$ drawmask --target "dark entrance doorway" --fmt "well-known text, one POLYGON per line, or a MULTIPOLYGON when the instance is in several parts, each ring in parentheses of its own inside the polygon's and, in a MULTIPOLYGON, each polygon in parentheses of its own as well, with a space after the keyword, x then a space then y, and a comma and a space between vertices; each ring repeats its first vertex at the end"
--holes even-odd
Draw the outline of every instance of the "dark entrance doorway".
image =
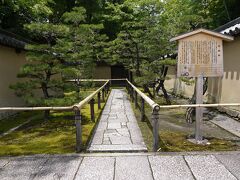
MULTIPOLYGON (((123 67, 125 66, 117 65, 113 65, 115 66, 111 66, 111 79, 124 79, 128 78, 128 71, 123 67)), ((112 81, 112 84, 117 85, 124 85, 125 83, 125 81, 121 82, 122 81, 112 81)))
POLYGON ((116 66, 111 66, 111 79, 123 79, 128 78, 128 72, 123 66, 119 65, 114 65, 116 66))

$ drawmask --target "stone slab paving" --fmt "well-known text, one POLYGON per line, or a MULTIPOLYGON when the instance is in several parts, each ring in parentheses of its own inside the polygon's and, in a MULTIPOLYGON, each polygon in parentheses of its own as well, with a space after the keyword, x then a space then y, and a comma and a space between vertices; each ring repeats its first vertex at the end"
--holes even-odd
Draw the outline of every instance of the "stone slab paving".
POLYGON ((236 180, 236 177, 228 171, 228 169, 212 155, 207 156, 197 155, 195 156, 186 156, 185 159, 191 169, 191 170, 196 178, 197 179, 202 180, 207 179, 226 180, 236 180))
POLYGON ((125 180, 130 178, 130 176, 132 180, 152 180, 153 178, 152 173, 150 167, 150 165, 148 161, 148 157, 146 156, 130 156, 126 157, 117 157, 116 160, 116 164, 115 179, 118 180, 125 180))
POLYGON ((9 180, 14 179, 18 180, 27 179, 33 179, 35 175, 35 173, 36 175, 47 160, 47 159, 48 158, 36 156, 38 157, 30 156, 32 157, 26 157, 16 158, 9 160, 9 164, 8 162, 4 167, 0 169, 0 179, 3 180, 9 180))
POLYGON ((7 158, 5 159, 1 159, 0 164, 0 171, 1 169, 1 168, 5 166, 5 165, 9 163, 10 160, 7 158))
POLYGON ((237 121, 229 117, 219 114, 211 120, 211 122, 233 134, 239 137, 240 137, 240 122, 237 121))
POLYGON ((138 126, 137 121, 126 93, 123 89, 113 89, 111 92, 103 111, 98 125, 95 133, 88 149, 89 152, 124 152, 135 151, 142 152, 147 151, 147 149, 143 139, 142 135, 138 126))
POLYGON ((112 180, 114 177, 114 168, 115 158, 111 157, 85 157, 81 164, 81 165, 76 175, 76 179, 81 180, 92 180, 96 179, 103 180, 112 180))
POLYGON ((193 154, 189 153, 183 154, 135 153, 113 153, 105 154, 101 153, 91 154, 54 155, 42 156, 13 157, 9 158, 9 162, 5 165, 6 158, 0 158, 0 163, 5 164, 0 170, 0 180, 23 180, 27 179, 42 180, 48 180, 61 179, 72 180, 76 179, 83 180, 122 180, 120 179, 137 180, 173 180, 177 179, 186 180, 190 179, 205 180, 223 180, 239 179, 240 152, 233 152, 231 153, 193 154))
POLYGON ((168 180, 172 179, 177 180, 194 180, 194 178, 183 157, 184 156, 150 156, 149 159, 152 169, 154 177, 154 179, 168 180))
POLYGON ((53 157, 48 159, 44 165, 35 175, 33 179, 74 179, 75 175, 76 171, 77 172, 79 164, 80 163, 82 159, 81 157, 71 156, 65 156, 61 157, 57 156, 59 157, 53 157))
POLYGON ((215 156, 218 160, 219 161, 233 174, 234 174, 236 178, 240 179, 240 155, 236 154, 238 155, 217 155, 215 156))

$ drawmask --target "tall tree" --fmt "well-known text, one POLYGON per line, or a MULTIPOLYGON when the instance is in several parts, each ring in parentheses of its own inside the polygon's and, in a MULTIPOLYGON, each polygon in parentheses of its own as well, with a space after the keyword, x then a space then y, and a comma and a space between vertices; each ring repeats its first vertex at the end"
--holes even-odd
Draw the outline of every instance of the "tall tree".
POLYGON ((52 0, 19 0, 15 1, 11 0, 3 0, 1 1, 0 2, 0 28, 4 29, 11 32, 18 34, 18 35, 27 36, 27 32, 24 29, 24 24, 32 22, 39 22, 43 20, 45 20, 47 14, 47 16, 53 13, 49 5, 54 3, 54 1, 52 0))
MULTIPOLYGON (((23 98, 27 104, 32 105, 51 106, 56 104, 60 105, 58 97, 64 97, 63 93, 63 89, 64 83, 60 77, 60 76, 63 71, 64 67, 61 62, 58 58, 53 48, 58 38, 63 37, 69 31, 68 27, 61 25, 55 25, 47 22, 45 23, 32 23, 25 26, 27 30, 31 32, 35 39, 39 39, 37 40, 42 44, 32 44, 27 46, 26 49, 28 50, 27 55, 27 61, 29 62, 22 66, 18 75, 19 78, 23 78, 26 80, 17 83, 11 86, 15 91, 17 95, 23 98), (37 93, 40 89, 43 93, 37 93)), ((45 118, 47 118, 49 114, 49 111, 45 111, 45 118)), ((61 102, 66 103, 66 99, 61 102)))
POLYGON ((70 30, 67 35, 64 39, 59 39, 55 47, 56 53, 57 51, 61 58, 67 60, 68 64, 71 69, 75 69, 75 72, 79 73, 74 75, 76 75, 82 78, 91 78, 93 74, 93 69, 97 61, 101 60, 103 54, 103 50, 107 36, 101 33, 103 26, 102 24, 88 24, 86 21, 86 17, 87 17, 85 8, 81 7, 74 7, 73 11, 65 13, 62 18, 64 22, 69 28, 70 30))

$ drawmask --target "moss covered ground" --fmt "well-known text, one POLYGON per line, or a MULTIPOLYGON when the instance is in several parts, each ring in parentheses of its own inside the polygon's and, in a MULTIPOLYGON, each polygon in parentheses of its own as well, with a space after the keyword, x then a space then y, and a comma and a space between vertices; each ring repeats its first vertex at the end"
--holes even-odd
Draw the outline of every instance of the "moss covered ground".
MULTIPOLYGON (((43 112, 25 112, 18 114, 15 118, 2 121, 1 122, 4 126, 3 131, 5 131, 11 127, 15 126, 16 120, 18 123, 25 122, 31 116, 31 121, 27 123, 20 128, 9 134, 0 138, 0 156, 13 155, 43 154, 52 154, 73 153, 77 151, 75 151, 76 139, 76 131, 74 117, 74 112, 51 112, 51 116, 48 120, 44 120, 43 116, 43 112)), ((82 129, 83 151, 86 146, 90 138, 93 129, 94 129, 96 122, 100 115, 102 109, 98 110, 96 102, 95 105, 95 117, 96 121, 94 123, 90 119, 90 108, 88 104, 84 106, 81 111, 82 117, 82 129)), ((84 96, 89 95, 92 91, 87 92, 89 93, 84 92, 84 96)), ((100 106, 103 107, 105 103, 103 101, 100 106)))
MULTIPOLYGON (((234 139, 233 135, 218 127, 214 125, 209 122, 204 122, 203 129, 203 134, 205 138, 207 138, 210 143, 209 145, 197 145, 190 142, 187 139, 194 134, 194 124, 187 124, 185 120, 185 109, 174 109, 170 110, 161 110, 160 113, 160 122, 159 120, 160 128, 159 126, 160 147, 159 151, 170 152, 198 151, 228 151, 239 150, 240 148, 235 142, 230 139, 234 139)), ((133 103, 131 103, 138 121, 138 124, 140 128, 146 145, 149 151, 152 151, 153 140, 152 129, 150 122, 151 118, 151 108, 147 105, 145 106, 146 116, 144 123, 140 121, 140 113, 139 109, 135 109, 133 103)), ((159 97, 154 100, 160 104, 164 104, 164 101, 162 97, 159 97)))
POLYGON ((17 114, 16 114, 4 119, 0 120, 0 134, 4 133, 11 129, 16 127, 26 122, 30 118, 37 113, 35 112, 22 112, 17 114))

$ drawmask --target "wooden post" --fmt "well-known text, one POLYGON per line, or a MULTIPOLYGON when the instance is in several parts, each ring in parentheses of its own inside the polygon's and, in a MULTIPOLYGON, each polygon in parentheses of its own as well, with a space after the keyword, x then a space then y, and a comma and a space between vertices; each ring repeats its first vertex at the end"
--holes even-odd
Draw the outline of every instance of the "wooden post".
POLYGON ((131 88, 131 97, 132 103, 134 100, 134 90, 132 86, 131 88))
POLYGON ((77 78, 77 93, 78 99, 80 96, 80 81, 78 76, 77 78))
POLYGON ((152 87, 153 93, 153 97, 157 96, 156 95, 155 86, 152 87))
MULTIPOLYGON (((202 141, 203 139, 201 130, 202 126, 202 120, 203 116, 202 107, 197 107, 196 110, 196 115, 195 132, 195 140, 198 141, 202 141)), ((196 94, 196 104, 203 104, 203 75, 201 75, 197 77, 196 94)))
POLYGON ((127 81, 126 83, 126 87, 128 94, 129 92, 129 85, 127 81))
POLYGON ((82 139, 82 135, 81 120, 81 113, 78 107, 74 107, 75 117, 76 133, 76 151, 79 152, 81 151, 82 139))
POLYGON ((132 88, 133 87, 129 86, 129 92, 131 101, 132 99, 132 88))
POLYGON ((112 85, 111 79, 108 84, 108 85, 110 91, 111 83, 112 85))
POLYGON ((137 100, 138 102, 137 91, 135 91, 134 95, 135 93, 135 100, 134 98, 135 104, 135 108, 137 108, 138 104, 137 100))
POLYGON ((102 100, 105 101, 105 95, 104 91, 105 91, 103 87, 102 92, 102 100))
POLYGON ((141 121, 144 121, 145 115, 145 102, 143 98, 141 98, 141 121))
POLYGON ((106 97, 109 91, 109 85, 107 85, 106 88, 106 97))
POLYGON ((153 135, 153 151, 156 152, 157 152, 157 151, 159 147, 159 109, 153 109, 152 115, 152 119, 153 135))
POLYGON ((94 109, 94 101, 96 100, 92 99, 90 101, 90 107, 91 119, 94 123, 95 122, 94 109))
POLYGON ((109 91, 109 85, 108 84, 104 87, 106 87, 106 97, 109 91))
POLYGON ((98 109, 101 109, 101 94, 102 93, 98 92, 98 109))

